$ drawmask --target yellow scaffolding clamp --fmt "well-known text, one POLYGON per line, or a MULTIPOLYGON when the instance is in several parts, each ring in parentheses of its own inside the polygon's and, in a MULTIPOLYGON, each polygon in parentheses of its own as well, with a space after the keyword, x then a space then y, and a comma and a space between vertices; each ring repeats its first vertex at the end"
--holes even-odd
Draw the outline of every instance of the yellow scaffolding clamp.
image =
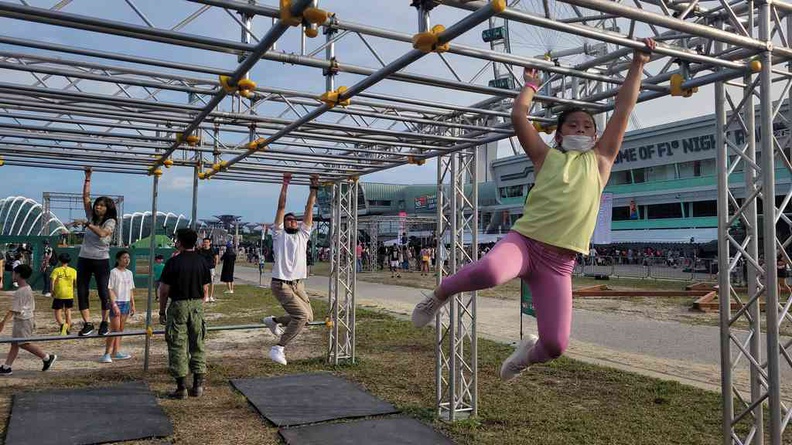
POLYGON ((196 135, 190 135, 185 138, 184 139, 190 147, 194 147, 200 143, 200 137, 196 135))
POLYGON ((238 94, 243 97, 248 98, 252 98, 257 86, 256 82, 249 79, 240 79, 235 85, 231 85, 229 76, 223 75, 219 75, 219 82, 224 91, 229 95, 238 94))
POLYGON ((445 27, 442 25, 434 25, 430 31, 415 34, 412 39, 413 44, 413 48, 426 53, 433 52, 442 53, 448 51, 449 47, 449 43, 439 44, 439 34, 445 31, 445 27))
POLYGON ((158 177, 162 175, 162 170, 153 166, 148 169, 148 175, 151 176, 156 176, 158 177))
POLYGON ((671 96, 678 97, 690 97, 694 93, 698 91, 698 87, 683 89, 682 86, 686 79, 680 74, 673 74, 670 78, 670 90, 671 96))
POLYGON ((321 25, 326 21, 329 15, 328 12, 318 8, 309 7, 304 9, 302 15, 292 15, 291 10, 291 0, 280 0, 280 21, 287 26, 298 26, 304 22, 315 25, 321 25))
POLYGON ((266 145, 263 143, 267 140, 263 138, 260 138, 250 142, 247 144, 247 148, 252 151, 262 151, 266 150, 266 145))
POLYGON ((408 164, 420 165, 424 165, 427 159, 423 158, 419 158, 414 156, 407 156, 407 160, 408 164))
POLYGON ((163 165, 167 168, 170 168, 174 163, 174 161, 170 159, 165 159, 167 160, 163 161, 163 165))
POLYGON ((254 94, 257 84, 253 81, 249 79, 241 79, 237 84, 238 91, 239 95, 248 98, 252 98, 254 94))
POLYGON ((534 121, 533 123, 533 127, 535 128, 537 132, 543 132, 549 135, 556 131, 556 126, 554 125, 550 125, 546 126, 541 123, 542 122, 534 121))
POLYGON ((225 75, 220 75, 219 78, 219 82, 224 91, 228 94, 235 94, 238 88, 236 85, 231 85, 230 82, 230 77, 225 75))
POLYGON ((340 96, 344 94, 347 90, 347 86, 342 86, 334 91, 328 91, 322 94, 319 98, 320 101, 325 103, 330 109, 338 105, 345 107, 351 105, 351 100, 350 98, 339 100, 340 96))

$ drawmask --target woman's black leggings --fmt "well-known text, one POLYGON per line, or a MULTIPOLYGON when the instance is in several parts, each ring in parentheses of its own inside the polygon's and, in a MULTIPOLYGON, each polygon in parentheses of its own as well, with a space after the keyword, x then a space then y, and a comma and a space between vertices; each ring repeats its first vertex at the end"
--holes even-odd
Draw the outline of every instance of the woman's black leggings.
POLYGON ((91 259, 79 257, 77 267, 77 283, 78 305, 80 311, 89 309, 89 287, 92 274, 96 279, 97 290, 102 306, 102 310, 110 310, 109 285, 110 268, 108 259, 91 259))

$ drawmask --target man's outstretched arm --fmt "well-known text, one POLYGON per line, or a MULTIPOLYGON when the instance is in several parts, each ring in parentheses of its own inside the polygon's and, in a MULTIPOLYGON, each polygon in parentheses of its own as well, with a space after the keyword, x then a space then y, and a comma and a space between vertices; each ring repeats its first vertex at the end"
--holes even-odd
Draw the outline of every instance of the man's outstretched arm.
POLYGON ((303 223, 306 227, 311 227, 313 220, 313 211, 314 207, 319 186, 319 176, 315 174, 311 176, 310 191, 305 210, 304 212, 303 223))
POLYGON ((278 203, 278 206, 275 218, 274 225, 277 226, 283 226, 286 203, 288 186, 292 176, 291 173, 283 173, 283 179, 282 186, 278 203))

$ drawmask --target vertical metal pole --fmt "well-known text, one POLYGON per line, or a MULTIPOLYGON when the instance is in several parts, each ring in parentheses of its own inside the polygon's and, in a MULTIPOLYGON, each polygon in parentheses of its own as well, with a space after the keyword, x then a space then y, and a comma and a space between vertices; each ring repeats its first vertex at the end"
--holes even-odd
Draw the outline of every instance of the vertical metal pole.
MULTIPOLYGON (((478 243, 478 219, 479 215, 478 200, 478 147, 471 147, 469 151, 470 158, 469 171, 472 190, 471 195, 472 212, 469 226, 471 230, 471 253, 470 262, 478 261, 479 246, 478 243)), ((477 396, 477 291, 473 291, 470 295, 469 316, 472 317, 470 321, 471 325, 468 333, 471 345, 470 357, 471 375, 468 379, 470 383, 471 411, 471 416, 477 416, 477 407, 478 409, 477 396)))
POLYGON ((329 359, 332 364, 337 364, 337 359, 339 352, 339 329, 340 319, 339 298, 341 283, 342 254, 344 255, 342 243, 342 231, 341 204, 343 191, 342 190, 343 185, 340 181, 334 184, 333 203, 333 249, 332 253, 334 260, 334 266, 331 278, 331 283, 332 289, 330 306, 333 322, 330 349, 330 355, 329 359))
MULTIPOLYGON (((769 432, 770 440, 773 445, 779 445, 783 442, 781 435, 783 428, 780 383, 778 304, 778 282, 777 271, 774 265, 776 246, 775 170, 772 119, 773 104, 772 99, 772 54, 768 49, 759 54, 762 65, 760 76, 760 122, 762 161, 763 203, 763 242, 765 263, 766 321, 767 343, 767 361, 769 408, 769 432)), ((770 3, 766 0, 758 2, 759 12, 759 39, 772 45, 770 3)))
MULTIPOLYGON (((348 297, 344 300, 347 304, 346 311, 348 318, 347 332, 348 357, 351 363, 355 363, 355 337, 356 327, 355 323, 356 317, 356 308, 355 304, 356 296, 356 278, 357 268, 355 262, 357 258, 351 258, 351 270, 350 291, 348 297)), ((358 226, 357 222, 358 216, 358 191, 359 183, 358 178, 354 178, 350 188, 351 202, 350 223, 352 232, 350 237, 351 251, 353 254, 358 243, 358 226)))
MULTIPOLYGON (((716 122, 715 137, 717 150, 716 155, 716 166, 718 186, 717 212, 718 216, 718 260, 721 272, 725 271, 723 265, 729 265, 728 222, 729 218, 728 195, 727 148, 725 142, 725 131, 726 115, 724 106, 725 98, 725 91, 723 82, 716 82, 715 87, 715 118, 716 122)), ((730 277, 728 272, 718 274, 719 286, 718 290, 719 298, 721 369, 722 417, 722 429, 724 445, 731 443, 733 411, 731 350, 730 349, 730 277)), ((715 41, 715 51, 722 51, 723 43, 715 41)))
MULTIPOLYGON (((437 157, 437 190, 436 201, 437 215, 436 238, 435 254, 436 268, 436 283, 438 288, 441 284, 445 271, 443 254, 444 248, 444 238, 447 231, 447 221, 445 213, 446 201, 444 186, 445 176, 448 170, 447 164, 451 155, 437 157)), ((436 374, 436 399, 437 415, 442 417, 443 411, 443 402, 444 398, 443 389, 444 376, 443 373, 444 366, 443 333, 443 328, 439 311, 435 321, 436 331, 436 352, 435 356, 436 360, 435 366, 436 374)))
MULTIPOLYGON (((49 194, 45 191, 42 196, 42 214, 40 226, 39 235, 49 236, 49 218, 50 209, 49 194)), ((121 215, 121 225, 123 222, 123 215, 121 215)), ((0 228, 0 233, 2 233, 2 228, 0 228)), ((0 274, 4 273, 0 270, 0 274)))
POLYGON ((152 190, 151 228, 149 250, 149 268, 147 301, 146 320, 146 329, 147 333, 145 341, 144 362, 144 371, 147 371, 149 367, 149 358, 151 339, 151 333, 153 329, 151 321, 152 321, 153 290, 154 284, 154 273, 153 269, 154 255, 156 244, 155 240, 157 219, 157 209, 158 187, 159 175, 153 175, 152 190))
MULTIPOLYGON (((335 57, 335 43, 333 40, 333 35, 336 31, 334 28, 326 27, 324 32, 326 36, 326 60, 332 62, 335 57)), ((326 91, 330 91, 334 90, 334 78, 336 73, 332 67, 325 69, 326 91)))
POLYGON ((329 312, 333 325, 330 330, 327 359, 330 363, 332 359, 337 353, 337 343, 336 341, 338 329, 337 325, 338 317, 336 304, 337 300, 339 251, 338 232, 339 228, 338 207, 338 183, 333 183, 330 188, 330 232, 328 235, 330 243, 330 274, 328 294, 328 302, 329 312))
MULTIPOLYGON (((747 145, 745 153, 750 160, 756 162, 756 115, 752 83, 755 77, 751 74, 747 74, 744 78, 743 96, 746 102, 743 106, 747 145)), ((758 299, 747 309, 751 319, 751 338, 749 348, 751 355, 757 363, 762 363, 763 350, 762 339, 762 315, 758 299)), ((750 234, 746 226, 746 235, 748 239, 746 250, 749 256, 754 259, 759 259, 758 230, 758 220, 756 200, 751 200, 746 207, 744 214, 747 224, 752 228, 750 234)), ((764 413, 762 404, 758 404, 753 411, 754 441, 756 445, 762 445, 764 441, 764 413)), ((752 402, 760 400, 763 396, 763 389, 761 383, 761 374, 760 369, 750 364, 750 389, 752 402)), ((757 271, 754 267, 746 265, 748 298, 754 297, 759 290, 757 283, 757 271)), ((756 173, 754 169, 746 166, 744 173, 745 197, 751 196, 756 188, 756 173)), ((753 30, 755 18, 753 8, 747 9, 748 30, 753 30)), ((751 6, 754 2, 748 1, 751 6)))
POLYGON ((431 28, 430 11, 424 7, 424 3, 417 7, 418 17, 418 32, 428 32, 431 28))
POLYGON ((197 217, 198 195, 198 185, 199 179, 198 174, 200 170, 201 166, 201 154, 198 152, 196 152, 196 163, 194 167, 193 174, 192 199, 191 218, 190 228, 196 231, 197 223, 197 217))
MULTIPOLYGON (((457 296, 450 296, 449 309, 449 321, 448 328, 449 350, 448 400, 447 413, 447 419, 454 422, 457 409, 456 391, 458 380, 458 366, 456 350, 458 311, 457 296)), ((450 225, 450 245, 449 270, 452 274, 457 272, 457 257, 458 251, 457 247, 458 215, 458 193, 457 189, 459 176, 458 165, 459 152, 450 155, 450 215, 449 219, 450 225)))
MULTIPOLYGON (((251 40, 252 23, 253 15, 248 14, 240 11, 241 18, 242 23, 240 27, 241 32, 241 36, 240 40, 242 43, 249 44, 251 40)), ((238 62, 241 63, 245 59, 246 55, 241 53, 238 57, 238 62)), ((243 76, 244 79, 249 79, 249 72, 245 72, 243 76)))
MULTIPOLYGON (((118 205, 118 213, 121 217, 121 223, 119 226, 117 236, 117 246, 124 246, 123 239, 123 216, 124 212, 123 197, 120 197, 118 205)), ((131 231, 131 224, 130 226, 130 233, 131 231)), ((131 218, 130 221, 131 223, 131 218)))

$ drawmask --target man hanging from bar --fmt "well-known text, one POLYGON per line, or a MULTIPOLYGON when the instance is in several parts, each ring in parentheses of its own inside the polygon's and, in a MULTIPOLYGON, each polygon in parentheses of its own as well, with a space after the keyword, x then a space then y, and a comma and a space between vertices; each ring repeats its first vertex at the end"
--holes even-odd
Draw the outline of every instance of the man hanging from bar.
POLYGON ((313 313, 308 296, 305 291, 303 280, 307 278, 307 246, 311 235, 314 206, 318 189, 318 175, 311 175, 310 191, 304 213, 303 221, 299 222, 293 213, 285 213, 287 190, 291 177, 291 173, 284 173, 272 236, 274 260, 271 285, 272 292, 287 314, 279 317, 268 316, 263 321, 273 334, 280 337, 279 343, 272 347, 269 353, 270 359, 283 365, 287 364, 284 349, 287 344, 296 337, 306 324, 313 320, 313 313))

